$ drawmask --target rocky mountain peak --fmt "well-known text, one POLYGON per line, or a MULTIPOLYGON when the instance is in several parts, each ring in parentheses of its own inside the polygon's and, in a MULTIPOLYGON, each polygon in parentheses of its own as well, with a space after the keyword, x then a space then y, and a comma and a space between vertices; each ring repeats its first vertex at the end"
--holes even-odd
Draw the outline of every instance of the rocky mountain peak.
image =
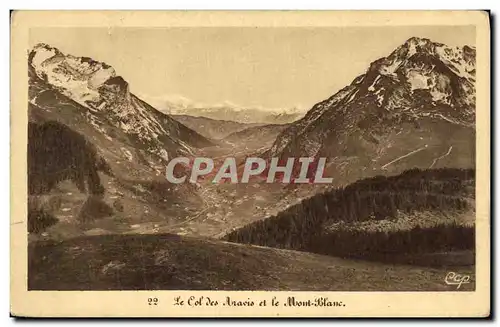
POLYGON ((423 38, 413 37, 403 43, 386 56, 372 62, 365 73, 357 77, 348 85, 327 99, 314 105, 304 118, 294 123, 279 135, 270 150, 272 156, 286 157, 327 155, 336 158, 344 156, 360 158, 374 150, 378 157, 389 151, 381 146, 385 142, 394 150, 395 139, 414 132, 414 126, 451 124, 452 128, 459 130, 473 126, 475 119, 475 50, 472 46, 452 47, 423 38))
POLYGON ((97 110, 101 109, 102 105, 100 90, 102 86, 117 77, 114 68, 103 62, 96 61, 88 57, 77 57, 70 55, 66 55, 56 48, 45 44, 39 44, 34 47, 29 56, 29 63, 33 68, 37 76, 59 89, 64 94, 80 104, 92 110, 97 110))
POLYGON ((469 123, 474 112, 475 94, 475 49, 469 46, 459 47, 450 47, 424 38, 412 37, 387 56, 374 61, 365 74, 355 79, 351 85, 358 87, 360 94, 369 94, 376 95, 376 105, 391 111, 398 109, 418 106, 425 110, 440 107, 443 115, 455 118, 464 123, 469 123), (453 112, 445 110, 442 106, 455 109, 453 112))
POLYGON ((108 140, 112 140, 117 130, 123 132, 134 147, 142 148, 147 153, 155 155, 162 161, 166 161, 175 153, 191 153, 193 147, 208 145, 210 142, 195 132, 185 127, 140 99, 130 92, 129 84, 123 77, 118 75, 113 67, 107 64, 88 57, 79 57, 62 53, 59 49, 42 43, 35 46, 31 51, 28 58, 31 90, 30 91, 30 103, 39 108, 47 108, 49 101, 51 106, 62 107, 69 101, 77 104, 79 111, 92 126, 108 140), (62 94, 68 100, 60 100, 62 94))
POLYGON ((420 64, 423 67, 427 65, 431 66, 438 61, 448 68, 459 77, 467 79, 471 82, 475 82, 475 48, 470 46, 456 47, 450 47, 444 44, 435 42, 425 38, 412 37, 403 44, 394 50, 389 56, 380 59, 371 64, 370 70, 376 70, 382 74, 387 75, 395 75, 397 69, 411 62, 420 64))
POLYGON ((423 51, 428 52, 432 52, 432 51, 436 45, 443 45, 441 44, 432 42, 431 40, 427 38, 415 37, 411 37, 400 47, 405 47, 415 52, 421 52, 423 51))

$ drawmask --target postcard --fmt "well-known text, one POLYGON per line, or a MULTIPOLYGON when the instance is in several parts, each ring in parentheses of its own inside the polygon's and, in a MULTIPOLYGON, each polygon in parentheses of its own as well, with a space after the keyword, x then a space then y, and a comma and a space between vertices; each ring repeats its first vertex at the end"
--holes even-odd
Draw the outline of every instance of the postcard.
POLYGON ((486 317, 490 316, 490 37, 488 12, 474 11, 13 11, 11 25, 11 315, 21 317, 486 317))

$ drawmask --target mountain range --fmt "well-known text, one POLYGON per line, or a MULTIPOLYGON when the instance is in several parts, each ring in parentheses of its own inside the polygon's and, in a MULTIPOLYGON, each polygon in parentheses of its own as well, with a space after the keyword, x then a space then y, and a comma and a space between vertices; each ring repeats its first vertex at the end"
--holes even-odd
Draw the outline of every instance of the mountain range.
POLYGON ((144 99, 166 114, 209 118, 214 120, 231 121, 246 124, 281 124, 290 123, 299 119, 305 115, 306 111, 298 108, 269 108, 242 106, 226 101, 219 104, 201 104, 181 96, 168 96, 158 97, 144 96, 144 99))
MULTIPOLYGON (((384 57, 372 62, 364 73, 327 99, 319 102, 305 113, 299 110, 267 111, 260 108, 244 108, 228 104, 203 108, 184 100, 155 104, 132 93, 126 80, 109 65, 87 57, 74 57, 46 44, 36 45, 28 54, 29 98, 29 212, 31 289, 45 289, 50 276, 77 276, 64 284, 63 278, 51 281, 50 288, 75 289, 121 287, 126 284, 129 289, 193 287, 194 280, 204 289, 232 289, 233 277, 238 277, 238 287, 248 289, 290 289, 309 272, 309 262, 313 262, 315 275, 322 276, 315 285, 304 283, 295 289, 324 289, 333 281, 328 276, 335 262, 365 272, 353 261, 276 249, 270 247, 356 257, 370 245, 378 257, 401 242, 409 246, 408 254, 418 250, 419 238, 424 239, 429 253, 449 249, 472 253, 474 205, 475 129, 475 47, 451 47, 422 38, 413 37, 384 57), (327 157, 326 175, 335 181, 330 185, 268 184, 264 182, 251 184, 169 184, 164 177, 165 163, 177 156, 214 158, 217 163, 230 155, 242 163, 247 156, 268 157, 327 157), (87 260, 78 258, 93 258, 95 279, 84 285, 79 283, 74 264, 85 267, 87 260), (132 253, 147 243, 151 251, 147 259, 151 268, 145 281, 140 257, 129 256, 121 250, 125 245, 132 253), (288 274, 288 267, 296 267, 286 286, 280 285, 279 276, 269 282, 262 282, 275 269, 288 274), (268 246, 265 250, 255 246, 230 244, 219 240, 225 236, 227 241, 268 246), (216 278, 204 271, 232 272, 223 278, 216 278), (251 258, 264 252, 269 256, 254 262, 235 258, 251 258), (353 245, 332 252, 332 242, 353 245), (47 167, 65 172, 53 178, 47 167), (46 253, 57 253, 57 259, 44 260, 46 253), (430 223, 426 228, 431 238, 419 227, 421 222, 430 223), (207 240, 183 235, 212 237, 207 240), (193 259, 199 264, 193 273, 193 259), (68 242, 51 243, 54 239, 68 242)), ((433 272, 430 289, 442 289, 442 274, 433 272)), ((377 266, 378 289, 384 289, 386 267, 377 266)), ((330 289, 357 289, 359 280, 352 279, 348 286, 338 283, 330 289)), ((397 279, 406 274, 426 275, 419 268, 396 273, 397 279)), ((341 268, 342 275, 359 276, 341 268)))

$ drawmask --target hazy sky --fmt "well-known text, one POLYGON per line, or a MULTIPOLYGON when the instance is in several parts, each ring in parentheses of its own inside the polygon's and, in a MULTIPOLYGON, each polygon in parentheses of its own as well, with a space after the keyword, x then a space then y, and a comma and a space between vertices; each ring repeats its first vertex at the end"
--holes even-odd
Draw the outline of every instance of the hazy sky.
POLYGON ((58 48, 64 53, 79 56, 86 56, 109 64, 128 81, 132 92, 138 95, 160 96, 167 95, 180 95, 202 103, 221 103, 226 101, 246 106, 260 106, 273 108, 294 107, 308 109, 314 104, 330 96, 349 83, 357 76, 365 72, 370 62, 387 55, 412 36, 426 37, 451 46, 475 45, 475 28, 466 26, 444 27, 412 27, 289 28, 220 27, 164 28, 38 28, 30 31, 30 47, 42 41, 58 48))

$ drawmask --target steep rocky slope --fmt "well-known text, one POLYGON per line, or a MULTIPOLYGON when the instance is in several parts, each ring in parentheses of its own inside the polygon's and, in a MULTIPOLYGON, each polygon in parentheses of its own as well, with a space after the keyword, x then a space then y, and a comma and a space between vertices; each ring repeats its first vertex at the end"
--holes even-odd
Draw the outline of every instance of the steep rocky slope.
POLYGON ((203 203, 195 188, 190 184, 170 185, 165 178, 165 164, 168 159, 179 155, 192 156, 198 148, 213 145, 209 140, 145 103, 131 93, 127 82, 115 72, 111 66, 88 58, 65 55, 57 49, 40 43, 28 55, 29 94, 28 110, 30 126, 52 126, 47 135, 56 135, 60 125, 79 142, 49 138, 42 145, 39 133, 31 133, 29 140, 32 157, 39 159, 30 161, 31 182, 35 174, 45 189, 43 197, 30 191, 30 209, 47 211, 59 221, 42 235, 32 237, 64 238, 95 233, 102 234, 135 231, 143 224, 159 225, 179 222, 196 212, 203 203), (99 181, 104 190, 90 196, 81 186, 81 179, 77 175, 81 173, 93 175, 92 180, 99 181), (59 176, 53 183, 51 176, 38 176, 49 168, 44 166, 44 162, 63 162, 59 166, 53 165, 57 171, 50 172, 59 176), (94 161, 105 165, 111 174, 95 177, 94 161), (76 157, 86 158, 84 148, 92 149, 94 160, 87 161, 92 165, 80 165, 76 157), (107 208, 104 215, 100 213, 89 214, 93 206, 107 208), (46 144, 58 144, 64 148, 48 151, 46 144), (66 169, 70 169, 69 174, 61 174, 66 169))

